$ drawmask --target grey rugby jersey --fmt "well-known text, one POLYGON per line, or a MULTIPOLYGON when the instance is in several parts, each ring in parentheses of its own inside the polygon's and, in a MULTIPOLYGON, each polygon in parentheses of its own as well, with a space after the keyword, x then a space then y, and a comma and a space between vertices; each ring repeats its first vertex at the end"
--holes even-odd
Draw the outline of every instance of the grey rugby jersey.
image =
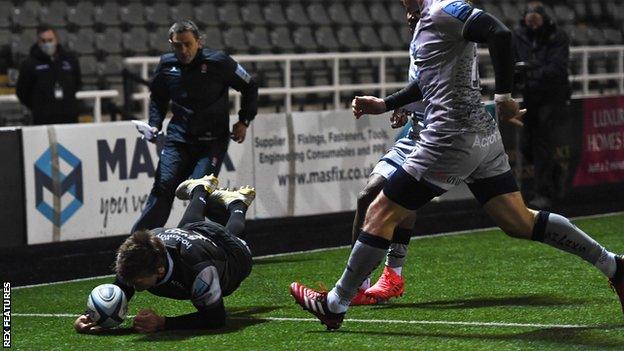
MULTIPOLYGON (((427 129, 445 134, 452 134, 462 132, 493 132, 497 127, 496 121, 485 110, 481 101, 476 44, 463 38, 462 33, 465 26, 482 11, 461 0, 424 0, 421 11, 421 18, 416 27, 415 38, 411 46, 411 53, 414 65, 414 77, 417 81, 427 107, 425 111, 426 125, 427 129)), ((435 143, 434 139, 429 141, 435 143)))

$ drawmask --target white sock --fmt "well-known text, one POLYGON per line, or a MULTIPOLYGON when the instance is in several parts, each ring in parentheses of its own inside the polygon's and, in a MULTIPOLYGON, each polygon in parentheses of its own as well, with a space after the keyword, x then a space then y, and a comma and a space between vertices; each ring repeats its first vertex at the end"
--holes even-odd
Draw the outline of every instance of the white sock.
POLYGON ((343 313, 347 311, 349 304, 350 306, 350 301, 346 301, 346 305, 344 300, 339 297, 334 288, 328 293, 327 300, 328 307, 331 313, 343 313))
POLYGON ((400 266, 398 267, 388 267, 392 270, 397 274, 400 276, 401 276, 402 271, 402 267, 400 266))
POLYGON ((364 290, 368 289, 371 285, 371 278, 369 277, 367 277, 362 283, 360 287, 360 289, 364 290))
POLYGON ((600 256, 598 260, 595 262, 594 266, 600 270, 607 278, 611 278, 614 276, 617 267, 615 258, 615 254, 604 249, 600 256))

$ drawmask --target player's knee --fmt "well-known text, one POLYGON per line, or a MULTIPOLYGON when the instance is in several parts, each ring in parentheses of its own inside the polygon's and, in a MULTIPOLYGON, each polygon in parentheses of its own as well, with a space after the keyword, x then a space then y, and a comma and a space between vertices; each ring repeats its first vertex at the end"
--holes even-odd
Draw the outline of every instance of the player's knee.
POLYGON ((393 206, 391 206, 391 203, 387 197, 383 196, 377 196, 374 200, 370 205, 367 212, 366 217, 366 224, 370 224, 374 223, 382 225, 389 225, 396 226, 402 219, 400 215, 394 211, 393 206))

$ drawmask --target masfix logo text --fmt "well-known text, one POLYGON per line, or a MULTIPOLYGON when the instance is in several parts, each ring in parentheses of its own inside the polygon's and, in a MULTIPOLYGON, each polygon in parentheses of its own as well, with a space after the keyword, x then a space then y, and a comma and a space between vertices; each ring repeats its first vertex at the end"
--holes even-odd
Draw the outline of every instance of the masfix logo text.
POLYGON ((37 210, 55 225, 59 227, 63 225, 67 220, 73 216, 83 203, 83 193, 82 164, 81 160, 74 155, 62 145, 57 143, 54 148, 50 147, 38 158, 34 165, 35 195, 35 203, 37 210), (53 196, 44 198, 44 193, 46 190, 53 196))

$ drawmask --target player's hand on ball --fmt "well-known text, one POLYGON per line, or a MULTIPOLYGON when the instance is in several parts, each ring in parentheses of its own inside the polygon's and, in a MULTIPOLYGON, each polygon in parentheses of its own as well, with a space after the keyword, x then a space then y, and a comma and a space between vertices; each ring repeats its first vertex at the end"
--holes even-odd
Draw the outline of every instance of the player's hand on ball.
POLYGON ((88 315, 84 314, 78 317, 75 321, 74 326, 75 330, 79 333, 92 333, 96 332, 102 328, 97 327, 96 323, 92 321, 88 315))
POLYGON ((247 127, 244 123, 240 122, 238 122, 233 125, 231 135, 231 139, 239 143, 242 143, 245 139, 246 135, 247 127))
POLYGON ((505 101, 500 101, 496 102, 496 114, 500 120, 523 128, 524 125, 522 120, 525 113, 526 113, 526 109, 520 110, 517 102, 512 99, 505 101))
POLYGON ((395 110, 394 109, 392 116, 390 117, 391 127, 395 129, 398 128, 403 127, 407 122, 409 118, 407 110, 400 108, 395 110))
POLYGON ((142 333, 149 333, 161 330, 163 330, 165 326, 165 318, 156 314, 154 311, 147 309, 142 309, 135 317, 133 323, 133 327, 137 332, 142 333))
POLYGON ((386 112, 386 105, 384 100, 373 96, 356 96, 352 101, 352 111, 357 120, 363 115, 366 114, 380 114, 386 112))

